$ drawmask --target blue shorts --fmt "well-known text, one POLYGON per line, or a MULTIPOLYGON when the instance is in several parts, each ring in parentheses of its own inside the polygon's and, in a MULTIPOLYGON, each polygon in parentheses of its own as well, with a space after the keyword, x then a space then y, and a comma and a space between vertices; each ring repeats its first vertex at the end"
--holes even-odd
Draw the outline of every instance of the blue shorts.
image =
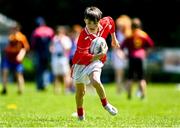
POLYGON ((14 71, 19 73, 23 73, 24 70, 23 65, 18 63, 17 65, 17 63, 13 63, 9 61, 6 57, 3 57, 2 59, 1 66, 2 70, 5 69, 9 69, 7 70, 14 71))

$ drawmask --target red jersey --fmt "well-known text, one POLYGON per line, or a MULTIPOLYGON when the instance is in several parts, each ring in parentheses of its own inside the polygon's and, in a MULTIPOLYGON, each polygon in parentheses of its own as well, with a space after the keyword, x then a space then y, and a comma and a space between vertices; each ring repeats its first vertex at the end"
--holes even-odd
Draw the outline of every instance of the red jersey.
MULTIPOLYGON (((80 34, 77 45, 77 48, 74 56, 72 60, 73 64, 86 65, 90 64, 93 57, 92 53, 91 55, 89 51, 91 44, 92 40, 97 37, 102 37, 106 39, 109 33, 111 33, 115 32, 115 28, 114 21, 111 17, 105 17, 101 19, 100 18, 99 24, 100 22, 100 26, 99 26, 97 34, 95 34, 89 33, 87 28, 85 27, 80 34)), ((106 56, 105 56, 100 60, 104 63, 106 60, 106 56)))
POLYGON ((137 29, 133 32, 132 36, 124 40, 122 44, 121 43, 121 47, 122 49, 126 47, 127 48, 129 53, 129 57, 138 58, 144 59, 146 56, 146 48, 151 47, 155 46, 154 45, 154 42, 153 41, 148 35, 148 34, 143 31, 139 29, 137 29))

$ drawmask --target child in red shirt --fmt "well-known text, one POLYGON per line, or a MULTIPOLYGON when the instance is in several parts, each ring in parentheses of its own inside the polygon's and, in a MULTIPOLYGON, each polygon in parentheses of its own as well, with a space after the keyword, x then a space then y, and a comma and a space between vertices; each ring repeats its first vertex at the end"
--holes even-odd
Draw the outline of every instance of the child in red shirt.
POLYGON ((87 84, 91 84, 96 90, 101 100, 103 106, 111 115, 115 115, 118 113, 117 109, 110 104, 108 102, 106 96, 105 91, 100 79, 101 72, 103 65, 106 60, 106 53, 108 49, 108 47, 102 48, 102 50, 100 54, 94 55, 89 52, 92 40, 96 38, 97 37, 103 37, 105 40, 110 32, 112 40, 112 41, 111 45, 115 47, 119 47, 119 44, 116 38, 115 33, 115 27, 113 19, 111 17, 107 17, 101 18, 102 16, 102 12, 96 7, 87 7, 84 13, 85 17, 84 19, 86 26, 81 32, 78 40, 77 47, 75 54, 72 61, 73 61, 73 69, 72 76, 75 82, 76 86, 76 100, 78 119, 83 120, 85 119, 83 105, 83 97, 85 93, 85 89, 87 84))

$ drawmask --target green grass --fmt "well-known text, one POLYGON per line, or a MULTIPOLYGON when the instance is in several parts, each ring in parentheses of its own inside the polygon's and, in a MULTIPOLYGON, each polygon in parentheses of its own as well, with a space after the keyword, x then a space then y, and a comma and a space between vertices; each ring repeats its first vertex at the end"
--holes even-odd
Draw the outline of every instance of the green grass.
POLYGON ((175 84, 149 84, 148 89, 148 97, 142 101, 135 96, 135 87, 132 100, 126 100, 126 94, 124 93, 120 95, 116 94, 114 84, 105 85, 105 89, 107 93, 107 97, 112 104, 118 108, 119 112, 118 116, 112 116, 104 110, 96 93, 92 94, 88 92, 85 96, 84 106, 86 113, 86 121, 79 121, 71 115, 76 109, 74 94, 62 95, 64 94, 56 95, 53 94, 52 86, 49 86, 48 91, 44 92, 37 92, 33 83, 27 83, 24 94, 20 96, 16 93, 17 89, 16 86, 8 85, 8 96, 0 96, 0 127, 108 127, 106 128, 113 127, 180 127, 180 91, 176 88, 175 84))

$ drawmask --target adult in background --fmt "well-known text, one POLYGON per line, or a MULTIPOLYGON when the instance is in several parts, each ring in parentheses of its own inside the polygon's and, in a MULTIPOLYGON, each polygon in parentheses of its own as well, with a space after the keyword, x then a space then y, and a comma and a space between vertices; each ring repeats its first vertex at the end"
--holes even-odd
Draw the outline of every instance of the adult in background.
POLYGON ((32 34, 31 44, 33 51, 34 49, 35 56, 34 56, 36 60, 36 75, 37 89, 40 91, 45 90, 46 83, 44 79, 43 78, 45 72, 49 70, 50 66, 50 55, 49 46, 52 39, 54 35, 54 32, 52 28, 46 25, 45 19, 41 17, 37 17, 39 18, 36 18, 36 24, 39 25, 35 29, 32 34))

